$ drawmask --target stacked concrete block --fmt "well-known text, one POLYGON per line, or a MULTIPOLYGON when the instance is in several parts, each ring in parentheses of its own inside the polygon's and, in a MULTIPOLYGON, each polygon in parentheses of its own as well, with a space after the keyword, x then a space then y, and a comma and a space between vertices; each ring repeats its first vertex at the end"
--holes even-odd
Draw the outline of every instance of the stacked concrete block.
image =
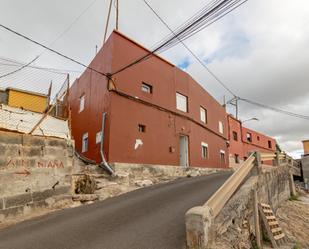
POLYGON ((73 165, 73 159, 74 143, 70 140, 46 137, 34 136, 10 132, 0 131, 0 215, 4 216, 13 215, 22 212, 30 207, 34 207, 46 205, 45 200, 53 196, 66 195, 71 195, 71 177, 73 165))

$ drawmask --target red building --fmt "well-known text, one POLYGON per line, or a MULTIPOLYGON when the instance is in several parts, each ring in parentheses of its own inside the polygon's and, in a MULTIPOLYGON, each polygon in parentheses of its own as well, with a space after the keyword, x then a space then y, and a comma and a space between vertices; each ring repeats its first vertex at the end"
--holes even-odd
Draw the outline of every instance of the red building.
POLYGON ((227 120, 228 118, 228 129, 230 145, 229 148, 229 154, 230 166, 234 166, 244 161, 248 156, 251 152, 258 151, 272 153, 276 152, 276 140, 270 137, 257 132, 247 128, 243 127, 241 121, 235 119, 232 115, 228 115, 227 120))
MULTIPOLYGON (((185 72, 158 56, 155 55, 113 76, 112 81, 98 73, 88 69, 76 80, 70 90, 70 101, 72 121, 72 134, 75 140, 77 151, 88 158, 101 162, 100 147, 102 124, 102 114, 106 113, 104 136, 104 154, 108 162, 191 166, 204 167, 228 167, 229 163, 227 143, 227 118, 225 109, 216 100, 185 72)), ((101 72, 112 73, 129 64, 150 51, 115 30, 90 64, 91 67, 101 72)))

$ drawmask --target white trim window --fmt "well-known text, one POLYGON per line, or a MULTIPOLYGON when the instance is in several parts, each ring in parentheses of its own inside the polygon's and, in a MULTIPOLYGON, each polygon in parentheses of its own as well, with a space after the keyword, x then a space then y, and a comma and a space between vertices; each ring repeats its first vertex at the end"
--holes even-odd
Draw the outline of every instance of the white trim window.
POLYGON ((181 111, 186 112, 188 112, 188 98, 185 96, 177 92, 176 93, 176 108, 181 111))
POLYGON ((141 89, 143 92, 151 94, 152 92, 152 86, 146 83, 142 82, 141 89))
POLYGON ((222 135, 224 133, 224 129, 223 122, 221 121, 219 121, 219 131, 222 135))
POLYGON ((208 144, 203 142, 201 144, 202 154, 202 158, 205 159, 209 157, 208 144))
POLYGON ((220 150, 220 161, 223 163, 225 163, 225 151, 224 150, 220 150))
POLYGON ((88 133, 84 133, 86 134, 83 134, 82 139, 82 153, 87 152, 88 150, 88 133))
POLYGON ((207 110, 201 106, 200 107, 200 120, 204 123, 206 124, 207 122, 207 110))
POLYGON ((79 99, 79 112, 82 112, 84 110, 85 106, 85 95, 83 94, 79 99))
POLYGON ((102 137, 102 131, 100 131, 96 133, 96 144, 97 144, 101 143, 102 137))

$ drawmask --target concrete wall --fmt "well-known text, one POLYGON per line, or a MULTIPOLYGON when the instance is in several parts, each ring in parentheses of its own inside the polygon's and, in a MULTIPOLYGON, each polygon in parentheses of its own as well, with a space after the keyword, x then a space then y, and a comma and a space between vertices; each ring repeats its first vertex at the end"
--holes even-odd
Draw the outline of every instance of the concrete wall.
POLYGON ((73 144, 71 140, 42 137, 1 131, 0 134, 0 216, 4 217, 21 213, 30 208, 46 204, 45 200, 50 197, 65 194, 71 194, 71 173, 73 165, 73 144))
POLYGON ((309 183, 309 153, 308 155, 304 155, 301 160, 303 173, 303 177, 305 182, 308 183, 309 183))
POLYGON ((274 211, 276 211, 280 203, 286 200, 290 197, 289 172, 289 168, 285 166, 281 166, 270 170, 267 170, 258 176, 254 176, 250 177, 227 203, 213 222, 212 233, 210 237, 210 248, 217 248, 217 243, 224 240, 237 243, 249 241, 249 230, 254 231, 253 212, 253 200, 252 189, 256 188, 258 193, 258 198, 259 202, 270 204, 274 211), (246 224, 246 228, 244 228, 244 224, 246 224))
POLYGON ((1 90, 0 88, 0 104, 7 104, 8 102, 8 94, 5 90, 1 90))

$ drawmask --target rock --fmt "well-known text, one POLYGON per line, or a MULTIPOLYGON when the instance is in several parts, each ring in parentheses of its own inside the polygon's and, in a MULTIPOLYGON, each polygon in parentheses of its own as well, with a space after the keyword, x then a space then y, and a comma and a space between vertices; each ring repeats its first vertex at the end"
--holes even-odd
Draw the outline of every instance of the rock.
POLYGON ((192 170, 187 173, 187 177, 196 177, 201 175, 201 173, 197 170, 192 171, 194 170, 192 170))
POLYGON ((78 195, 73 195, 72 198, 74 201, 78 201, 85 202, 94 201, 99 199, 99 196, 95 194, 82 194, 78 195))
POLYGON ((145 187, 153 185, 153 182, 151 180, 145 179, 147 180, 141 180, 135 181, 135 185, 139 187, 145 187))

